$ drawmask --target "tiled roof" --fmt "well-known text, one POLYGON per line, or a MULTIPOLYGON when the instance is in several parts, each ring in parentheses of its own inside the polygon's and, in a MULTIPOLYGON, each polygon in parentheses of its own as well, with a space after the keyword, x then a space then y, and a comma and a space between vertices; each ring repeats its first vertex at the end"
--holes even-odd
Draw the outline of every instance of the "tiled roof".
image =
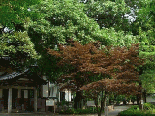
POLYGON ((5 80, 12 79, 18 76, 23 74, 29 70, 27 69, 22 72, 13 72, 13 73, 2 76, 0 76, 0 80, 5 80))

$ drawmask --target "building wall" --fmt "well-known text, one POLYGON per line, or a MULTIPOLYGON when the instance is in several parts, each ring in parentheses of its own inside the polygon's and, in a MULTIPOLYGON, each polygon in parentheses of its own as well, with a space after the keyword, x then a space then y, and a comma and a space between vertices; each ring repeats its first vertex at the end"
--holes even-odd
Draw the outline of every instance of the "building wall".
POLYGON ((154 97, 150 96, 147 96, 146 98, 146 102, 155 102, 155 95, 154 97))
POLYGON ((65 100, 67 101, 71 101, 71 91, 65 90, 65 100))
MULTIPOLYGON (((59 91, 59 87, 58 86, 54 84, 49 82, 50 83, 45 84, 47 85, 42 85, 42 97, 46 97, 44 98, 49 97, 57 97, 60 102, 60 100, 62 98, 59 98, 63 96, 59 95, 62 93, 59 91)), ((68 91, 67 89, 61 92, 65 92, 65 93, 64 97, 65 95, 65 101, 71 101, 71 91, 70 90, 68 91)), ((47 105, 45 106, 51 106, 49 105, 53 103, 49 101, 51 100, 48 100, 46 101, 47 105)), ((43 76, 43 79, 46 80, 46 76, 43 76)), ((57 102, 57 100, 54 101, 57 102)))
MULTIPOLYGON (((49 95, 48 86, 48 82, 46 85, 42 85, 42 97, 48 97, 49 96, 48 93, 49 95)), ((43 79, 46 80, 47 80, 45 75, 44 77, 43 75, 43 79)))

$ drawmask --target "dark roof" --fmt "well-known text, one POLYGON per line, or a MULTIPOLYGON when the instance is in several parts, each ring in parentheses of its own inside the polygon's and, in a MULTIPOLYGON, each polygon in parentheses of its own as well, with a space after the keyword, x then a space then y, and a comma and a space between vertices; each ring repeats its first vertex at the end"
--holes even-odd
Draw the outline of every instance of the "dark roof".
POLYGON ((1 76, 0 75, 0 80, 7 80, 12 79, 23 74, 29 70, 27 69, 22 72, 13 72, 13 73, 1 76))
POLYGON ((16 83, 16 79, 17 80, 20 78, 25 78, 25 77, 33 80, 40 85, 46 84, 48 83, 44 80, 38 75, 36 75, 38 74, 30 71, 32 70, 28 69, 23 70, 25 71, 19 72, 14 72, 10 74, 6 74, 2 76, 0 76, 0 81, 1 83, 5 83, 6 84, 5 82, 9 82, 14 83, 12 82, 16 83))

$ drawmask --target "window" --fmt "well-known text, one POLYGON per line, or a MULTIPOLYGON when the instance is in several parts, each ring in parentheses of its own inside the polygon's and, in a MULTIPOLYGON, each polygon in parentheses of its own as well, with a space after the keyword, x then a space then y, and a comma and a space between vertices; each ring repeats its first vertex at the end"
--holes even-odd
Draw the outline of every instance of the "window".
POLYGON ((65 92, 60 92, 60 101, 65 101, 65 92))

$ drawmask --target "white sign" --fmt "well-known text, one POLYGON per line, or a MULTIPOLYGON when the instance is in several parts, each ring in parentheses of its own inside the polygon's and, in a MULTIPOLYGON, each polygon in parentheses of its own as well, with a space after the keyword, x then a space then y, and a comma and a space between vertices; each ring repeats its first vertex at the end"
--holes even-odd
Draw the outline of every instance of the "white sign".
POLYGON ((93 101, 87 101, 87 106, 95 106, 95 102, 93 101))
POLYGON ((52 100, 46 100, 46 106, 54 106, 54 100, 50 99, 52 100))

